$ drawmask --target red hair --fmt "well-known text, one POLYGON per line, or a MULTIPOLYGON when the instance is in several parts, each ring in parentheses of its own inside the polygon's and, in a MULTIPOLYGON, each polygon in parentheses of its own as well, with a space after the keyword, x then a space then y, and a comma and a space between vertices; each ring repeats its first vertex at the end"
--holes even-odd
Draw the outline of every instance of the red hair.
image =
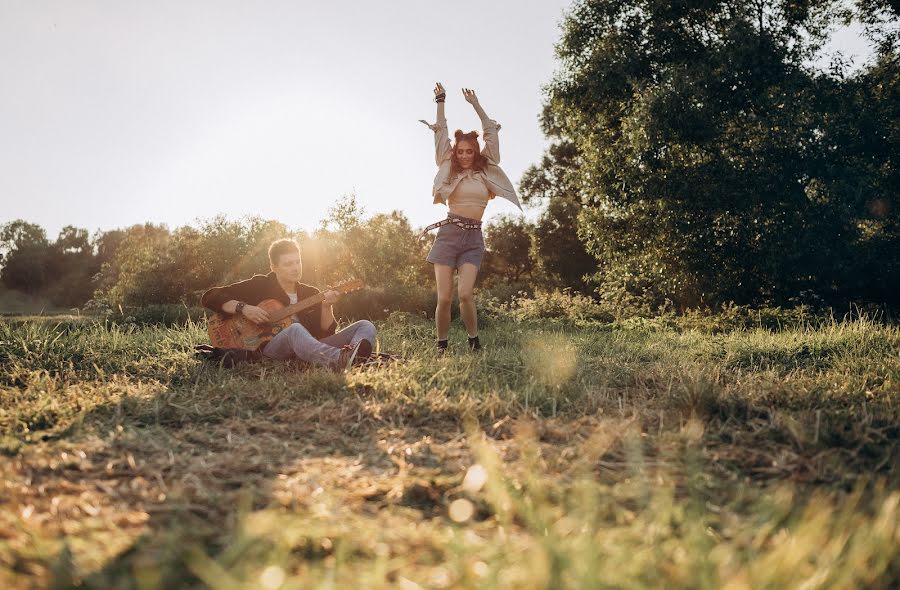
POLYGON ((451 174, 457 174, 463 169, 457 158, 456 151, 460 141, 468 141, 474 144, 476 152, 472 167, 476 171, 484 171, 488 163, 487 159, 481 152, 481 147, 478 140, 479 135, 477 131, 473 131, 466 133, 460 130, 456 130, 454 134, 455 141, 452 146, 451 165, 451 174))

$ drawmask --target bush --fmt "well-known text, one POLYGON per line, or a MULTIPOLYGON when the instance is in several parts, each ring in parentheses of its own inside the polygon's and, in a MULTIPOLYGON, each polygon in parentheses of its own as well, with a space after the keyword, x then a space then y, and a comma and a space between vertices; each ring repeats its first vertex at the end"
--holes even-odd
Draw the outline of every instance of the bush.
POLYGON ((347 294, 334 308, 335 316, 342 319, 356 320, 361 319, 383 319, 396 312, 410 313, 423 317, 432 317, 435 303, 434 290, 424 287, 405 289, 401 287, 371 288, 347 294))
POLYGON ((481 308, 488 314, 508 318, 518 321, 551 318, 579 321, 592 321, 609 322, 614 319, 614 315, 591 297, 565 289, 561 291, 537 292, 532 296, 522 293, 505 303, 496 298, 490 298, 484 301, 481 308))

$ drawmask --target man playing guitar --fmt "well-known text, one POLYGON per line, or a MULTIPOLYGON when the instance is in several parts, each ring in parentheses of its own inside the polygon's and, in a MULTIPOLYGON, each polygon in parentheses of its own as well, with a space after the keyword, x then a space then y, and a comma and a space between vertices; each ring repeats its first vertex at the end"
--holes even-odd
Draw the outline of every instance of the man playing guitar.
MULTIPOLYGON (((321 294, 322 301, 294 314, 292 323, 279 331, 269 340, 260 344, 262 355, 269 358, 280 359, 297 358, 311 364, 342 369, 366 361, 374 349, 376 327, 367 320, 358 321, 337 333, 332 307, 341 297, 341 292, 330 290, 321 294)), ((271 323, 270 313, 259 304, 275 300, 285 307, 321 293, 317 288, 299 282, 302 273, 301 249, 295 240, 281 239, 271 243, 268 252, 271 272, 225 286, 212 288, 204 293, 200 301, 203 306, 226 317, 242 316, 259 326, 271 323)))

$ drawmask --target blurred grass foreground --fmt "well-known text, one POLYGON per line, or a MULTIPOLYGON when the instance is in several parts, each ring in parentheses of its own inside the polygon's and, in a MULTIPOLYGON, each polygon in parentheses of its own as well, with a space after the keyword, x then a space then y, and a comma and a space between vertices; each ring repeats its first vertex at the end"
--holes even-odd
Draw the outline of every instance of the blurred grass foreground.
POLYGON ((484 354, 470 355, 461 344, 443 359, 433 355, 430 322, 409 314, 394 314, 379 323, 382 348, 405 356, 409 362, 339 374, 268 362, 224 369, 193 359, 190 347, 206 340, 203 322, 167 326, 92 320, 0 319, 0 588, 509 588, 896 588, 900 583, 900 534, 897 450, 900 433, 900 329, 864 318, 768 328, 714 324, 671 325, 663 321, 619 322, 529 316, 522 307, 485 313, 484 354))

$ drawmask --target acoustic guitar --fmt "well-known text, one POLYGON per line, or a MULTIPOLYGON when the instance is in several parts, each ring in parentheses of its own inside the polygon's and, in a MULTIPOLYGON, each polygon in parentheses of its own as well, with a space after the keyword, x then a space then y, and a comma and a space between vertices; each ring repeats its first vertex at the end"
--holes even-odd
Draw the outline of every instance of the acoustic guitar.
MULTIPOLYGON (((256 350, 293 322, 292 315, 324 301, 324 293, 320 293, 287 306, 275 299, 264 300, 257 305, 267 312, 271 322, 258 325, 242 315, 215 313, 208 321, 208 334, 213 346, 223 348, 238 348, 248 350, 256 350)), ((338 284, 330 289, 343 294, 363 288, 363 282, 360 278, 338 284)))

